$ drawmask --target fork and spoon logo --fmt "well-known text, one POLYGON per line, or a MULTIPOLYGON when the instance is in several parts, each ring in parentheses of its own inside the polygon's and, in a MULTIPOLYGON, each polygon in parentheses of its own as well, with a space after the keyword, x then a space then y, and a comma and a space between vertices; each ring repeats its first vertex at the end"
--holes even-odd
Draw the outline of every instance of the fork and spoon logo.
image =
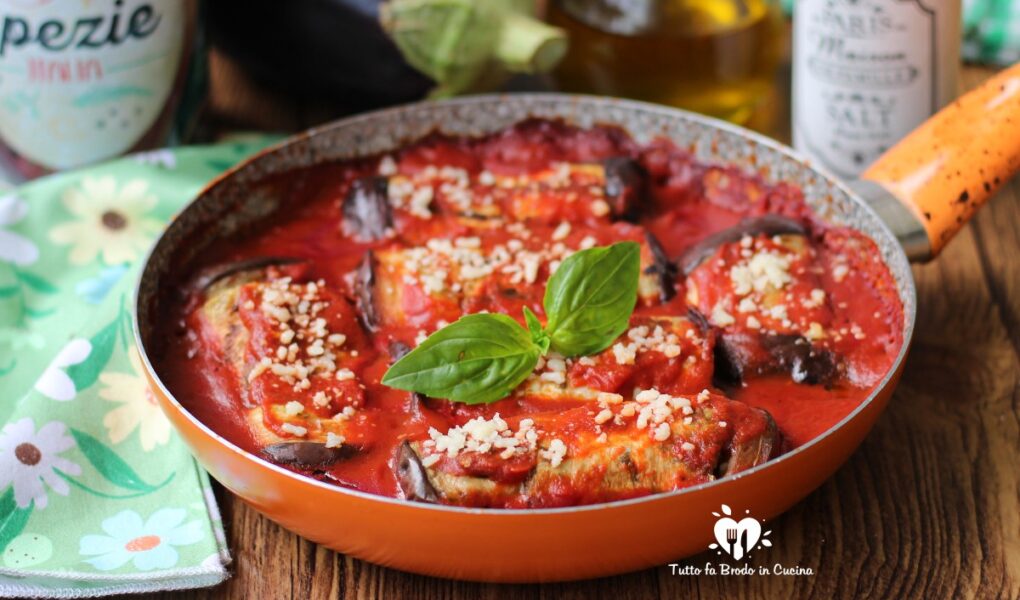
POLYGON ((738 521, 733 516, 731 508, 725 504, 721 504, 722 514, 713 511, 713 515, 718 518, 714 527, 716 542, 709 545, 710 548, 724 551, 737 560, 741 560, 760 545, 764 547, 771 547, 773 543, 767 538, 771 534, 771 530, 763 532, 761 522, 749 515, 749 511, 745 511, 746 516, 738 521))

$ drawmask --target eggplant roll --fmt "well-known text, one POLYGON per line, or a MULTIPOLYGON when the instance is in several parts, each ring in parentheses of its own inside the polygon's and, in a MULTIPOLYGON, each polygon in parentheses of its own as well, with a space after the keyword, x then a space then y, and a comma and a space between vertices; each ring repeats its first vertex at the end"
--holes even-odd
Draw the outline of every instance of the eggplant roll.
POLYGON ((251 268, 231 269, 204 286, 204 301, 197 313, 199 330, 222 366, 215 374, 217 386, 236 391, 253 438, 275 461, 296 466, 320 464, 327 458, 342 457, 339 447, 359 444, 349 437, 349 424, 359 418, 358 410, 363 404, 359 354, 367 345, 350 303, 318 281, 304 281, 301 264, 281 267, 256 264, 251 268), (289 448, 286 443, 301 443, 289 448))
POLYGON ((841 374, 841 359, 830 348, 833 340, 843 335, 834 328, 832 307, 821 283, 822 267, 811 241, 801 233, 789 232, 794 226, 781 221, 737 226, 738 233, 725 231, 713 237, 721 242, 698 251, 706 254, 692 267, 686 280, 687 302, 706 317, 708 322, 719 331, 717 338, 717 382, 735 384, 749 377, 774 373, 788 373, 796 383, 831 385, 841 374))
POLYGON ((398 448, 393 467, 405 497, 414 500, 475 507, 554 507, 620 499, 683 488, 747 469, 764 462, 780 450, 780 435, 769 413, 706 391, 693 395, 671 396, 643 389, 630 401, 609 399, 559 415, 501 419, 498 414, 490 419, 477 418, 446 432, 431 431, 429 439, 407 441, 398 448))

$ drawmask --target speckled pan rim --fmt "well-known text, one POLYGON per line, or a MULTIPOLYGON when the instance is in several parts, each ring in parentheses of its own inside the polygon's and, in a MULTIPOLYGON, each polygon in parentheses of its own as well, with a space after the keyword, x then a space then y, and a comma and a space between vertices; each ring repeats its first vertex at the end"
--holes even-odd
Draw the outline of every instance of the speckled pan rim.
MULTIPOLYGON (((531 515, 537 517, 579 512, 605 510, 665 501, 756 475, 808 451, 866 410, 889 385, 904 361, 911 344, 916 314, 916 288, 906 255, 890 230, 870 206, 855 195, 848 186, 792 149, 771 139, 727 122, 682 110, 638 101, 592 96, 550 93, 469 96, 437 102, 427 101, 366 113, 307 130, 273 145, 250 157, 209 182, 180 212, 159 237, 147 253, 136 283, 132 318, 135 341, 145 367, 167 399, 197 428, 237 455, 303 484, 315 486, 332 493, 424 511, 439 511, 471 515, 523 517, 531 515), (214 431, 185 408, 168 389, 150 361, 142 338, 139 320, 140 304, 149 298, 141 293, 149 279, 154 276, 153 256, 173 249, 163 249, 168 233, 183 215, 200 203, 213 190, 262 160, 320 137, 343 134, 344 129, 357 124, 394 121, 417 112, 444 111, 451 117, 457 108, 466 107, 482 110, 508 104, 528 105, 537 102, 561 107, 563 118, 570 122, 570 107, 594 109, 611 107, 627 113, 645 115, 681 124, 697 125, 775 153, 780 157, 799 166, 802 175, 820 179, 825 186, 843 195, 865 220, 868 231, 896 281, 900 298, 904 308, 903 343, 890 369, 862 402, 840 421, 805 444, 765 463, 733 475, 677 490, 617 501, 555 508, 513 509, 474 508, 424 503, 373 494, 322 482, 286 469, 242 449, 214 431)), ((624 123, 608 122, 620 126, 636 138, 645 137, 624 123)), ((735 164, 733 160, 719 159, 715 164, 735 164)), ((442 129, 443 122, 430 123, 432 129, 442 129)), ((832 216, 845 216, 842 211, 832 216)))

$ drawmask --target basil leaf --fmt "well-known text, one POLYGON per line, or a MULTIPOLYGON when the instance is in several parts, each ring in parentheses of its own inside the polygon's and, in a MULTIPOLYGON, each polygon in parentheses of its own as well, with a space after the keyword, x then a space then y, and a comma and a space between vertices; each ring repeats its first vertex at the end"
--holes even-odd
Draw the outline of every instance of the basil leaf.
POLYGON ((565 259, 548 282, 544 298, 544 306, 548 321, 545 330, 549 336, 554 350, 566 356, 591 355, 604 350, 627 328, 630 316, 636 304, 640 264, 640 245, 629 241, 580 251, 565 259))
POLYGON ((472 404, 493 402, 505 397, 532 372, 537 362, 540 352, 525 328, 506 315, 485 313, 468 315, 432 334, 421 344, 390 367, 382 378, 382 384, 398 389, 418 392, 428 396, 472 404))
POLYGON ((546 354, 550 348, 551 341, 548 335, 543 329, 541 324, 534 312, 525 305, 523 311, 528 328, 531 334, 532 341, 539 347, 541 354, 546 354))

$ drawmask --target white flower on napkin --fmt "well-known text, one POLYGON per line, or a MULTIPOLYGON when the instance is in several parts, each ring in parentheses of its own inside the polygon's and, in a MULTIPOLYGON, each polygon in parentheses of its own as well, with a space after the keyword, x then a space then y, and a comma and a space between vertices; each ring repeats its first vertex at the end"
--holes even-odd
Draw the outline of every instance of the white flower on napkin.
POLYGON ((92 350, 92 345, 87 339, 75 338, 66 344, 52 361, 37 381, 34 387, 39 392, 49 398, 59 401, 69 401, 75 398, 77 391, 74 383, 64 370, 67 367, 81 363, 88 357, 92 350))
POLYGON ((138 427, 142 449, 146 452, 153 450, 155 446, 165 444, 169 441, 170 431, 170 423, 158 405, 146 381, 141 375, 143 369, 137 349, 133 347, 129 353, 130 362, 135 374, 104 372, 98 378, 103 387, 99 392, 99 396, 108 401, 121 404, 107 413, 103 421, 111 443, 118 444, 128 437, 138 427))
POLYGON ((84 177, 79 187, 72 187, 65 192, 62 199, 65 206, 78 220, 58 225, 49 231, 50 239, 59 244, 71 244, 68 261, 76 266, 90 263, 100 255, 105 263, 111 265, 132 261, 148 248, 152 239, 163 227, 158 220, 146 216, 158 203, 157 197, 149 192, 149 183, 142 179, 133 179, 120 186, 112 176, 99 177, 84 177))
POLYGON ((52 421, 44 425, 36 432, 33 418, 27 417, 6 425, 0 433, 0 489, 5 489, 13 483, 16 505, 26 509, 33 501, 36 509, 44 509, 48 502, 44 483, 56 493, 65 496, 69 493, 69 485, 61 475, 79 475, 82 467, 59 455, 75 445, 74 439, 67 432, 66 424, 56 421, 52 421))
POLYGON ((36 245, 30 240, 20 235, 4 229, 4 227, 13 225, 21 221, 27 215, 28 205, 21 199, 12 195, 0 197, 0 260, 9 262, 19 266, 26 266, 35 262, 39 256, 39 251, 36 245))
POLYGON ((176 565, 180 558, 174 546, 192 545, 204 538, 203 523, 197 520, 182 524, 186 517, 185 509, 164 508, 155 512, 143 523, 141 515, 132 510, 124 510, 102 522, 102 528, 108 535, 89 534, 81 537, 79 553, 85 556, 96 556, 85 560, 97 569, 105 571, 116 569, 131 561, 138 570, 168 569, 176 565))

